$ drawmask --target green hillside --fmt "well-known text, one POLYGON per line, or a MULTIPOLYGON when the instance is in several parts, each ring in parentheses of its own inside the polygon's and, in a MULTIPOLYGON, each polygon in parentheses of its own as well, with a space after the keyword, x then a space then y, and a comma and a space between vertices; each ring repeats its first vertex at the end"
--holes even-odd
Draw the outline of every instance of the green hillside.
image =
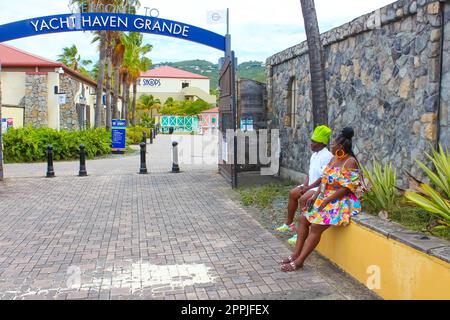
MULTIPOLYGON (((170 63, 172 62, 161 63, 154 66, 156 67, 165 65, 169 66, 205 76, 211 79, 211 83, 210 87, 213 89, 218 87, 218 79, 219 75, 218 64, 214 64, 208 61, 202 60, 196 59, 198 60, 192 60, 170 63)), ((253 61, 245 62, 238 65, 238 70, 237 72, 238 78, 243 78, 250 79, 262 82, 266 82, 265 70, 265 66, 263 62, 253 61)))

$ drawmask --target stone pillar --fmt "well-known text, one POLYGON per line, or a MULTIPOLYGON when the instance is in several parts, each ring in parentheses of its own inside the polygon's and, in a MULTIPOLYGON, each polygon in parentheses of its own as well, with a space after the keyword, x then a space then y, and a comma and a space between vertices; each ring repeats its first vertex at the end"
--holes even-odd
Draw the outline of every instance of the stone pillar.
POLYGON ((80 83, 69 76, 65 74, 60 74, 60 92, 64 92, 66 95, 66 103, 60 105, 60 125, 61 129, 72 130, 79 130, 80 128, 79 119, 76 106, 76 96, 80 88, 80 83))
POLYGON ((48 78, 47 73, 30 72, 26 74, 25 87, 25 96, 23 100, 25 119, 25 125, 31 125, 35 128, 48 126, 48 88, 47 84, 48 78))

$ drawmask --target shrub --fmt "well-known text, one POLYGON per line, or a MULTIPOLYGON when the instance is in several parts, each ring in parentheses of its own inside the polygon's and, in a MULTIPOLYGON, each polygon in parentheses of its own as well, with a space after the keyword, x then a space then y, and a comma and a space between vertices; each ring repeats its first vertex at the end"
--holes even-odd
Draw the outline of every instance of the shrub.
POLYGON ((15 129, 9 129, 4 136, 4 154, 5 162, 26 162, 45 161, 47 145, 51 144, 53 147, 54 160, 66 160, 77 159, 79 156, 79 145, 84 143, 87 157, 88 158, 111 153, 111 133, 103 129, 92 129, 81 131, 69 131, 63 130, 59 131, 49 128, 39 128, 26 127, 15 129))
POLYGON ((424 163, 417 161, 417 162, 420 167, 426 174, 432 184, 421 183, 416 193, 410 191, 405 193, 406 198, 424 209, 437 219, 437 224, 434 229, 437 230, 445 230, 450 229, 450 154, 439 145, 439 151, 433 150, 432 155, 428 154, 426 155, 433 164, 435 171, 427 167, 424 163))
POLYGON ((382 168, 379 162, 374 161, 372 170, 363 169, 364 175, 368 180, 370 184, 370 190, 364 194, 362 201, 368 207, 368 211, 377 214, 381 211, 391 212, 395 210, 401 198, 401 196, 396 189, 396 173, 391 164, 387 164, 382 168))
POLYGON ((126 132, 127 140, 128 144, 139 144, 142 140, 144 130, 147 134, 147 138, 149 138, 150 134, 150 129, 139 126, 135 126, 133 127, 128 127, 126 132))

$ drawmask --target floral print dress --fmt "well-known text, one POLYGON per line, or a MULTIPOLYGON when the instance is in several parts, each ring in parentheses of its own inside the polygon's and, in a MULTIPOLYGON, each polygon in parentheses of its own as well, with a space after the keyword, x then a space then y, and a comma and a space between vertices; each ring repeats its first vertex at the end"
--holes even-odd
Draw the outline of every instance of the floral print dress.
POLYGON ((361 210, 361 202, 354 194, 360 183, 360 173, 358 169, 350 169, 335 167, 330 163, 324 170, 322 177, 319 194, 311 210, 304 213, 304 215, 310 223, 324 225, 345 226, 350 223, 350 217, 358 214, 361 210), (352 192, 340 198, 327 204, 321 213, 317 210, 326 198, 332 195, 341 187, 347 188, 352 192))

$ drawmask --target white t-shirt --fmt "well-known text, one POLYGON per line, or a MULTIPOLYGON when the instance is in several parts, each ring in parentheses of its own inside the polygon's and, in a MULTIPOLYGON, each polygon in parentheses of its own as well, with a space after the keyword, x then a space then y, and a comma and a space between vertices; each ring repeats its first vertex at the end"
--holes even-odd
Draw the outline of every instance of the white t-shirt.
MULTIPOLYGON (((321 151, 313 153, 310 159, 309 178, 309 185, 313 183, 321 177, 324 169, 331 160, 333 156, 331 152, 326 148, 325 148, 321 150, 321 151)), ((310 190, 317 191, 317 187, 310 190)))

